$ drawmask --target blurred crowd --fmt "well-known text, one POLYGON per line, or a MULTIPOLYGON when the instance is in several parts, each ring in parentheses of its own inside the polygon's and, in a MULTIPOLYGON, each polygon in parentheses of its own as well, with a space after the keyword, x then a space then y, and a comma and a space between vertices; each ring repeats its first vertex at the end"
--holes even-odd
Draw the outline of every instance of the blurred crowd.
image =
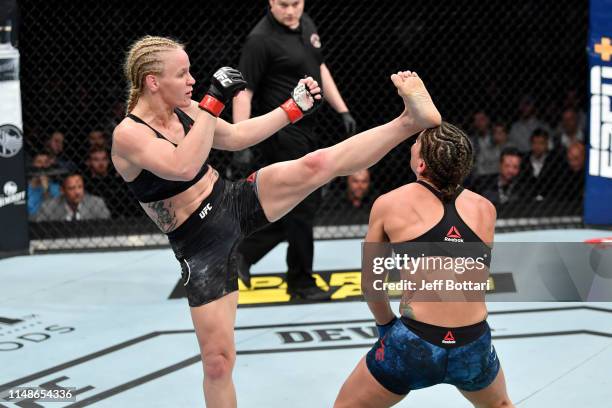
POLYGON ((499 211, 519 204, 564 204, 573 208, 580 208, 582 202, 584 186, 585 148, 585 113, 579 110, 573 93, 568 93, 556 123, 551 124, 540 118, 534 100, 528 96, 524 96, 519 103, 517 120, 509 124, 503 121, 492 121, 485 110, 476 111, 471 118, 470 135, 475 153, 475 161, 472 174, 465 183, 467 187, 483 195, 495 204, 499 211))
MULTIPOLYGON (((126 185, 114 169, 110 156, 110 136, 115 124, 109 123, 109 127, 91 129, 81 143, 72 145, 66 150, 66 135, 60 130, 52 132, 38 147, 31 140, 27 169, 28 182, 27 193, 28 214, 31 221, 73 221, 141 216, 141 210, 128 191, 126 185)), ((117 112, 117 124, 121 114, 117 112)))

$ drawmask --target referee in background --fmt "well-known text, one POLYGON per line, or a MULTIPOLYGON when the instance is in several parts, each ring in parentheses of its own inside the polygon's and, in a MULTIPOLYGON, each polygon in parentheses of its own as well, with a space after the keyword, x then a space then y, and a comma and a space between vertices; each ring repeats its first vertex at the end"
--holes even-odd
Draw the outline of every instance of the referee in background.
MULTIPOLYGON (((239 68, 247 82, 247 90, 239 94, 233 101, 233 119, 235 123, 248 119, 252 113, 256 116, 274 109, 284 101, 299 79, 310 75, 321 85, 325 99, 342 118, 348 136, 356 132, 356 124, 338 90, 331 74, 324 61, 321 43, 315 24, 304 12, 304 0, 269 0, 268 12, 249 33, 242 51, 239 68)), ((250 266, 257 262, 280 242, 288 240, 288 247, 286 259, 288 268, 287 279, 287 291, 292 297, 313 300, 328 300, 331 294, 317 286, 312 275, 314 249, 313 234, 314 218, 320 198, 320 190, 317 190, 283 218, 250 236, 241 243, 236 254, 240 278, 250 288, 250 266)), ((260 144, 262 155, 267 164, 300 158, 317 148, 317 138, 314 131, 316 114, 308 116, 295 124, 286 127, 260 144)))

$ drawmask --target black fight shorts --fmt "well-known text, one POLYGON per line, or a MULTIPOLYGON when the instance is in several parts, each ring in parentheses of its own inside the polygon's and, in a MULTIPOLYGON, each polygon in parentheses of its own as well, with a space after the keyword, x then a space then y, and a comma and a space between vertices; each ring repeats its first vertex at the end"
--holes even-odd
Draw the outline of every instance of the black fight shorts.
POLYGON ((190 217, 175 230, 168 234, 169 241, 176 257, 181 266, 181 280, 186 290, 189 306, 194 307, 204 305, 238 289, 238 278, 233 253, 242 239, 269 223, 260 204, 257 194, 256 172, 247 179, 233 182, 219 178, 213 187, 213 191, 190 217))

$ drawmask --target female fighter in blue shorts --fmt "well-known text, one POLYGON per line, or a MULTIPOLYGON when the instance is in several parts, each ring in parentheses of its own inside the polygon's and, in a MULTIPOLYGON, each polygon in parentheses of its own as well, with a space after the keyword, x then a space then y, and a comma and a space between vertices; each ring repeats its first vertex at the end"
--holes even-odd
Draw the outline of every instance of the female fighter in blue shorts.
MULTIPOLYGON (((368 303, 377 323, 379 338, 375 345, 359 363, 342 387, 334 407, 389 407, 399 402, 411 391, 442 383, 453 384, 475 407, 514 407, 508 397, 503 373, 491 339, 491 331, 486 321, 487 313, 483 292, 480 301, 431 301, 435 298, 419 298, 427 301, 414 301, 419 295, 420 284, 416 282, 415 291, 404 291, 400 305, 401 318, 397 319, 390 307, 387 295, 383 292, 383 299, 372 297, 368 303)), ((407 248, 426 248, 432 244, 446 251, 444 245, 454 247, 447 253, 460 252, 463 257, 483 257, 489 261, 491 252, 489 244, 493 242, 496 213, 495 208, 487 199, 459 186, 472 168, 473 152, 469 139, 461 130, 443 121, 441 126, 422 131, 411 149, 410 165, 417 178, 416 182, 405 185, 379 197, 372 206, 366 242, 371 243, 389 242, 407 248)), ((372 278, 365 269, 362 284, 364 293, 372 293, 372 278)))

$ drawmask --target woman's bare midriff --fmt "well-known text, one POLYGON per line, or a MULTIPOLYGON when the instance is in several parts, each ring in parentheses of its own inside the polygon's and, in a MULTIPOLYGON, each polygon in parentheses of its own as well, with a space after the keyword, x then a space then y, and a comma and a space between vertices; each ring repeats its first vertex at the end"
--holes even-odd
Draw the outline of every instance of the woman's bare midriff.
POLYGON ((214 184, 219 177, 218 171, 209 166, 208 172, 195 184, 186 190, 170 198, 164 200, 140 204, 149 217, 153 220, 162 232, 169 233, 177 228, 197 209, 204 199, 211 194, 214 184))
POLYGON ((403 302, 400 306, 400 311, 401 315, 428 324, 444 327, 460 327, 467 326, 481 322, 487 318, 487 309, 484 302, 403 302))

